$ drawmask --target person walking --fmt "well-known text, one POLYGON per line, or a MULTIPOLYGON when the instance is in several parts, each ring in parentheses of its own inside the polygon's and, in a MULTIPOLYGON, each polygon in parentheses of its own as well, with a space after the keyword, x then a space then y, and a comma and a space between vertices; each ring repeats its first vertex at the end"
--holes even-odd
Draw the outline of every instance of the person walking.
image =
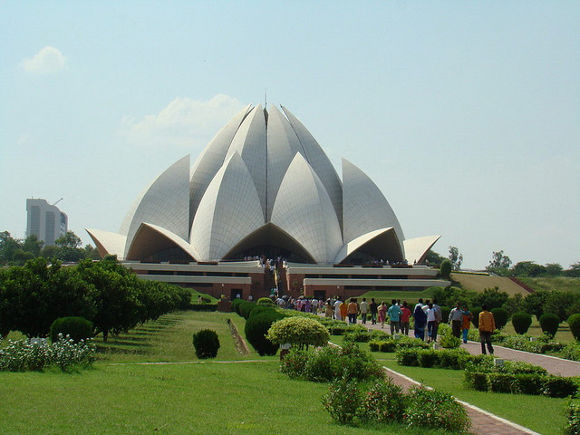
POLYGON ((494 355, 494 350, 491 341, 491 336, 493 332, 496 328, 493 314, 488 309, 487 305, 482 305, 482 310, 479 314, 479 322, 478 326, 480 337, 481 346, 482 354, 486 354, 486 345, 490 355, 494 355))
POLYGON ((350 324, 356 324, 357 322, 357 316, 359 308, 357 303, 357 299, 353 298, 349 304, 348 303, 347 312, 350 324))
POLYGON ((433 303, 430 302, 426 311, 427 319, 427 325, 428 337, 427 342, 434 342, 436 339, 436 323, 437 325, 436 316, 436 310, 433 306, 433 303))
POLYGON ((340 305, 340 313, 342 320, 346 321, 347 319, 347 305, 346 301, 342 301, 340 305))
POLYGON ((370 308, 371 318, 371 322, 372 324, 376 324, 377 322, 378 308, 378 304, 376 303, 374 298, 371 298, 371 302, 369 308, 370 308))
POLYGON ((386 320, 387 309, 386 305, 383 301, 378 309, 378 315, 379 321, 381 324, 381 328, 384 328, 385 318, 386 320))
POLYGON ((362 300, 360 304, 360 311, 362 324, 366 324, 368 309, 368 303, 366 302, 366 298, 362 298, 362 300))
POLYGON ((399 332, 400 328, 399 321, 400 323, 401 310, 396 300, 392 300, 392 304, 388 310, 388 314, 390 322, 390 331, 391 335, 399 332))
POLYGON ((336 302, 334 304, 334 309, 335 319, 340 321, 343 320, 340 307, 343 302, 339 299, 341 298, 337 298, 336 302))
POLYGON ((415 338, 418 338, 424 341, 425 337, 425 328, 427 321, 427 316, 422 308, 422 305, 417 304, 414 311, 413 315, 414 319, 414 334, 415 338))
POLYGON ((462 316, 462 327, 463 343, 467 343, 470 326, 473 317, 472 313, 468 310, 467 305, 463 305, 462 316))
POLYGON ((459 301, 454 308, 453 308, 449 314, 449 321, 451 325, 452 329, 452 333, 455 337, 460 338, 461 334, 462 326, 463 315, 463 311, 460 307, 459 301))
POLYGON ((411 312, 409 308, 408 309, 407 301, 403 301, 403 304, 401 308, 400 327, 402 333, 407 336, 409 335, 409 328, 411 312))

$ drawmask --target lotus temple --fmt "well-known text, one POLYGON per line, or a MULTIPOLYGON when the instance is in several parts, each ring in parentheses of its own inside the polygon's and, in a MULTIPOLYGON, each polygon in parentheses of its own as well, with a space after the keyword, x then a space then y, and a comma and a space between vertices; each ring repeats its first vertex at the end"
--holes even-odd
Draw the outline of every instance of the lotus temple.
POLYGON ((396 215, 381 191, 365 173, 351 162, 342 159, 342 179, 338 174, 321 147, 302 123, 286 107, 265 109, 261 106, 248 105, 220 130, 191 166, 189 155, 181 158, 161 174, 143 191, 130 208, 118 232, 87 229, 101 256, 114 255, 143 278, 192 287, 215 296, 242 297, 270 295, 273 288, 281 294, 323 297, 358 295, 370 290, 415 290, 437 285, 447 286, 448 282, 437 279, 437 271, 424 264, 426 254, 438 239, 437 235, 406 239, 396 215))

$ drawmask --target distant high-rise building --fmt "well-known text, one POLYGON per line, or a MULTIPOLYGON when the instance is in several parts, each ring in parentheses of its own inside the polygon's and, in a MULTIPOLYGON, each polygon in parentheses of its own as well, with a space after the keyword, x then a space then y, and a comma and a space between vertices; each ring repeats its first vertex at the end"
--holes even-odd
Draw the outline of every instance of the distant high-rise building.
POLYGON ((27 223, 26 236, 34 235, 46 245, 54 245, 56 239, 67 233, 68 228, 68 218, 66 214, 62 212, 54 205, 49 204, 45 199, 26 199, 27 219, 27 223))

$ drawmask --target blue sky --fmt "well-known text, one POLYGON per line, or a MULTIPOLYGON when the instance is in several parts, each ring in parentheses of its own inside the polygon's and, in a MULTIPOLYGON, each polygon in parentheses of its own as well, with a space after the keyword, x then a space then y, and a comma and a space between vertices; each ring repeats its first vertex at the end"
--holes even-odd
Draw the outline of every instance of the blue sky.
POLYGON ((382 190, 398 216, 407 237, 442 234, 435 250, 447 256, 448 245, 458 246, 466 267, 483 268, 494 250, 503 249, 514 261, 559 262, 565 267, 580 260, 580 3, 576 1, 292 2, 0 2, 0 229, 24 238, 27 197, 45 198, 52 202, 64 197, 59 205, 69 216, 69 227, 89 243, 84 227, 116 231, 133 199, 163 170, 189 152, 193 160, 215 133, 242 105, 263 103, 266 89, 268 104, 284 104, 311 130, 341 174, 340 157, 345 157, 365 171, 382 190))

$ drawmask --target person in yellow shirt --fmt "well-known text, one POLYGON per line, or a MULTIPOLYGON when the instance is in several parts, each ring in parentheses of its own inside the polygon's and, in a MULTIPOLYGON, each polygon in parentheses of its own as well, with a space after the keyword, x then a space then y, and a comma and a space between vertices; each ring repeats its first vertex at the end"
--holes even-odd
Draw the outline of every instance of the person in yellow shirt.
POLYGON ((486 305, 482 305, 482 310, 479 314, 479 319, 478 328, 479 330, 482 354, 486 354, 486 344, 490 355, 494 355, 494 350, 491 341, 491 336, 493 332, 496 328, 493 313, 491 313, 486 305))

